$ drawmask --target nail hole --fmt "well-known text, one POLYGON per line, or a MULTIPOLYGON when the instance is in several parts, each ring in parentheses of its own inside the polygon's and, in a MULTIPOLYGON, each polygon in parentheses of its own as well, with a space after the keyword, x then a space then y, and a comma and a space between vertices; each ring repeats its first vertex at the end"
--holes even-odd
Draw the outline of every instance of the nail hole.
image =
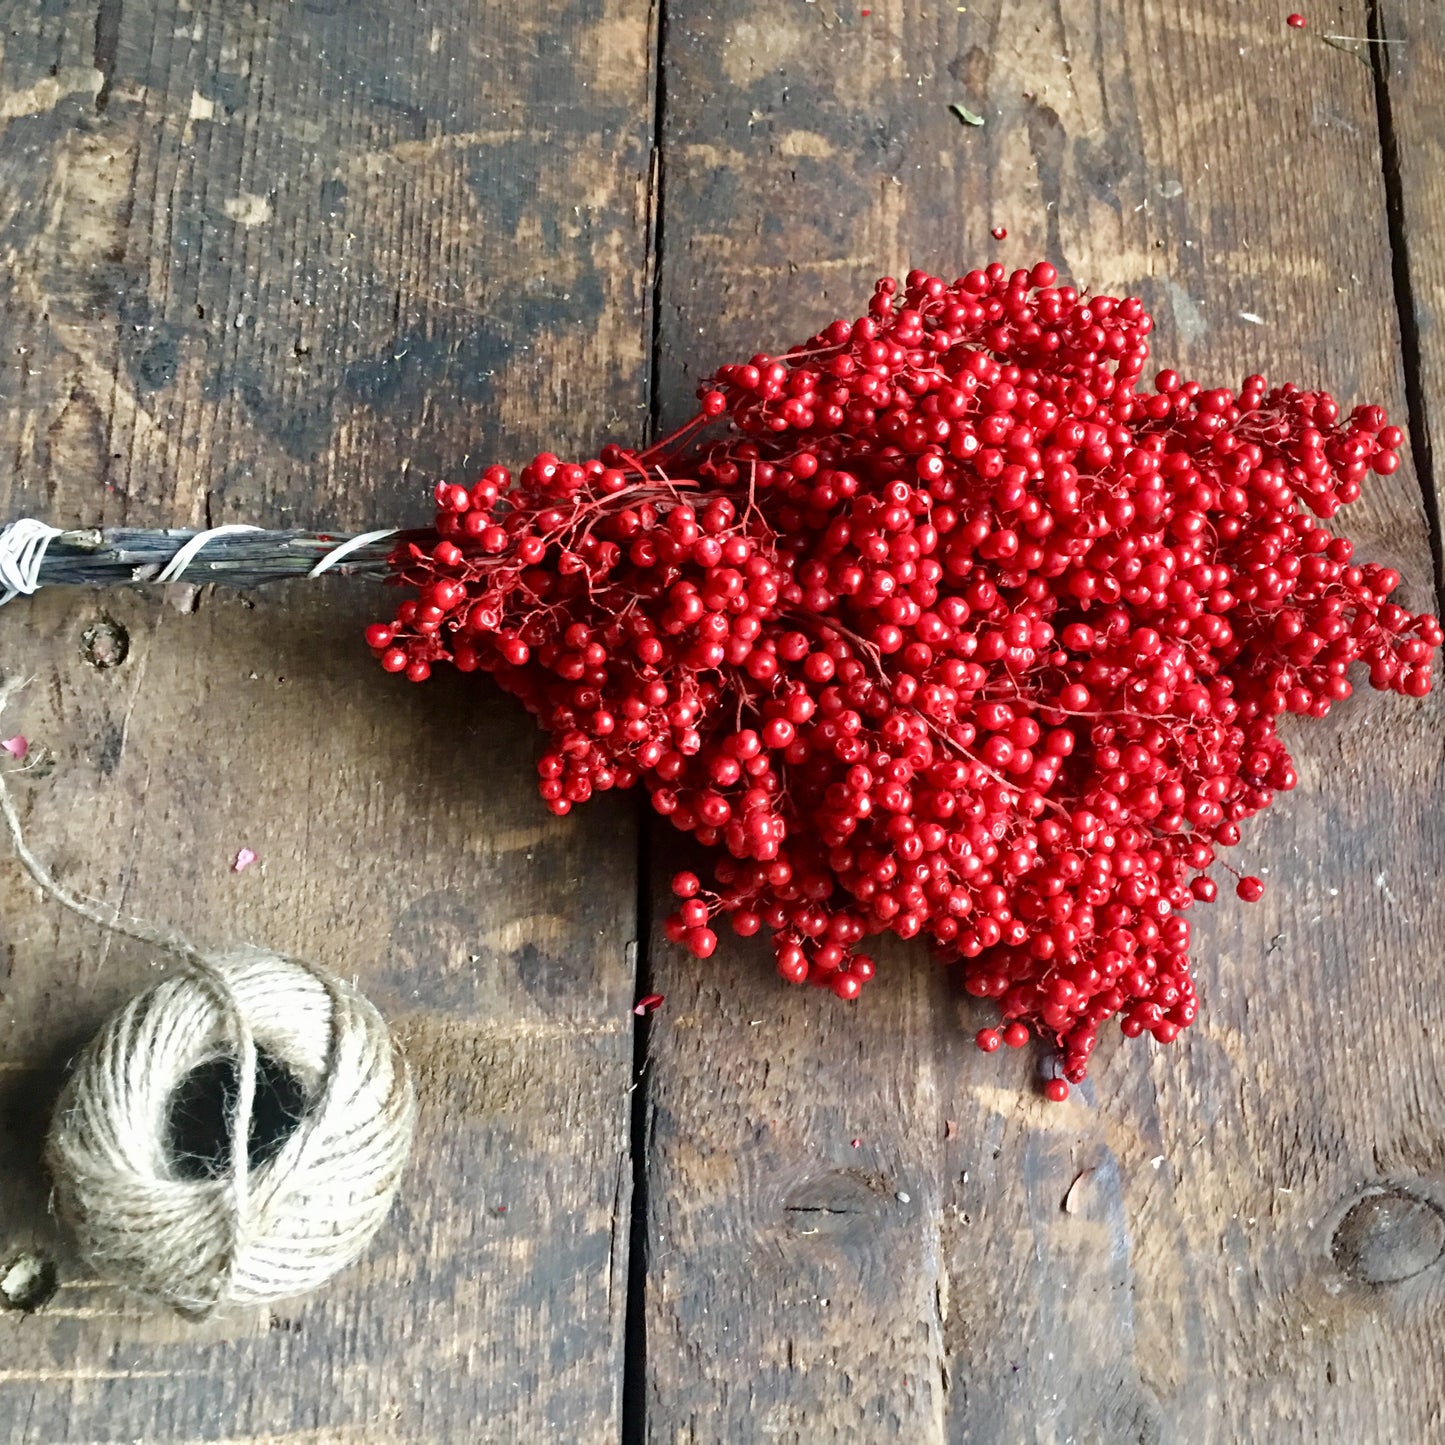
POLYGON ((57 1268, 52 1261, 40 1255, 26 1252, 13 1259, 0 1276, 0 1301, 8 1308, 30 1313, 40 1309, 55 1295, 59 1284, 57 1268))
POLYGON ((126 629, 109 617, 102 617, 86 629, 82 635, 82 656, 91 665, 102 670, 117 667, 125 661, 129 650, 129 638, 126 629))

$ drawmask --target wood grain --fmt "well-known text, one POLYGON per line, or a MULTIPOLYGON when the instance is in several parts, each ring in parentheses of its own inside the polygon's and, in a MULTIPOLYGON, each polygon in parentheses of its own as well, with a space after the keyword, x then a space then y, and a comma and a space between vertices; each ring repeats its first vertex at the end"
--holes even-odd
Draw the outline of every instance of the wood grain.
MULTIPOLYGON (((708 965, 682 959, 654 936, 651 983, 668 1001, 654 1018, 648 1072, 647 1437, 654 1440, 1429 1440, 1442 1430, 1440 1209, 1445 1200, 1444 998, 1434 980, 1443 934, 1433 875, 1442 847, 1441 705, 1361 695, 1323 724, 1291 728, 1302 786, 1249 829, 1238 862, 1273 885, 1255 909, 1228 899, 1195 915, 1201 1022, 1172 1049, 1110 1041, 1097 1054, 1091 1084, 1060 1109, 1033 1093, 1034 1057, 977 1055, 968 1036, 988 1017, 913 950, 899 949, 857 1007, 782 989, 759 947, 728 943, 708 965)), ((719 362, 782 346, 861 306, 874 275, 916 264, 954 275, 994 253, 1012 265, 1046 255, 1091 289, 1141 294, 1159 319, 1157 357, 1213 381, 1261 371, 1405 411, 1373 75, 1319 32, 1365 35, 1363 4, 1331 5, 1299 33, 1259 6, 1171 0, 1049 7, 999 0, 965 6, 708 4, 671 0, 665 24, 660 299, 664 416, 681 412, 696 380, 719 362), (983 115, 984 127, 963 126, 951 102, 983 115)), ((1433 572, 1415 473, 1377 482, 1347 522, 1365 552, 1401 566, 1412 605, 1429 603, 1433 572)), ((659 876, 678 865, 669 839, 658 844, 659 876)))
MULTIPOLYGON (((44 595, 0 614, 2 670, 35 678, 4 724, 29 736, 39 766, 15 778, 32 846, 76 889, 209 942, 249 937, 353 974, 402 1033, 424 1100, 418 1149, 393 1221, 362 1264, 306 1302, 196 1327, 127 1301, 79 1272, 50 1220, 37 1156, 63 1062, 106 1012, 167 962, 70 919, 39 898, 8 856, 0 865, 0 1270, 28 1251, 57 1264, 60 1290, 37 1312, 0 1311, 0 1438, 12 1440, 607 1440, 619 1431, 629 1217, 635 825, 626 802, 552 821, 534 797, 532 727, 491 689, 453 677, 413 691, 376 672, 357 633, 385 605, 380 593, 341 583, 167 602, 152 594, 44 595), (229 867, 242 845, 261 856, 243 875, 229 867)), ((0 74, 0 515, 39 514, 57 522, 322 524, 340 528, 424 519, 433 481, 538 448, 591 446, 604 428, 634 431, 646 384, 652 23, 647 3, 479 6, 458 0, 60 1, 5 6, 0 74)))

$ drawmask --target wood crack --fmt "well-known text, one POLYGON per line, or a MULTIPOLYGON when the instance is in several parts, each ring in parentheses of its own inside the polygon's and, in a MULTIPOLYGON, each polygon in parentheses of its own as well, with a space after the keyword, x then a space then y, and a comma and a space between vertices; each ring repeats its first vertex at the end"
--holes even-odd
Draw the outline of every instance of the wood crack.
POLYGON ((123 10, 123 0, 100 0, 95 25, 93 54, 95 67, 101 74, 101 85, 95 97, 94 105, 97 113, 104 113, 108 106, 119 45, 119 39, 123 10))
POLYGON ((1367 15, 1368 48, 1373 72, 1394 296, 1399 322, 1401 354, 1407 409, 1407 427, 1430 538, 1437 612, 1445 612, 1445 551, 1442 547, 1442 526, 1424 384, 1419 317, 1415 299, 1410 254, 1410 239, 1406 222, 1400 146, 1393 112, 1389 68, 1392 61, 1379 0, 1369 0, 1367 15))

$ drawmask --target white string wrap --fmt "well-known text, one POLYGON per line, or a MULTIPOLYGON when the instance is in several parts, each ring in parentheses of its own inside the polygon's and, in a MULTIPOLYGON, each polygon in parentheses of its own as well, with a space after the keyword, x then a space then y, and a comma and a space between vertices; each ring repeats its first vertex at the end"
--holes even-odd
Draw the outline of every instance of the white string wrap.
MULTIPOLYGON (((5 590, 0 597, 0 607, 20 595, 31 595, 41 587, 40 573, 46 553, 52 541, 65 531, 33 518, 21 518, 0 528, 0 586, 5 590)), ((227 524, 198 532, 183 543, 152 580, 160 585, 178 582, 204 548, 217 538, 236 534, 261 532, 265 529, 245 524, 227 524)), ((397 528, 383 528, 363 533, 345 540, 325 553, 305 575, 309 579, 319 578, 354 553, 369 545, 397 534, 397 528)))
POLYGON ((215 539, 223 536, 257 532, 264 529, 246 524, 227 524, 199 532, 184 543, 154 579, 158 583, 164 584, 178 581, 186 569, 205 546, 215 539))
POLYGON ((308 578, 317 578, 336 565, 351 553, 377 541, 396 535, 398 528, 385 528, 357 535, 333 549, 320 559, 314 567, 306 574, 308 578))
POLYGON ((62 530, 32 518, 23 518, 0 529, 0 585, 6 589, 0 600, 2 606, 18 595, 31 595, 40 587, 39 573, 45 554, 53 538, 62 534, 62 530))

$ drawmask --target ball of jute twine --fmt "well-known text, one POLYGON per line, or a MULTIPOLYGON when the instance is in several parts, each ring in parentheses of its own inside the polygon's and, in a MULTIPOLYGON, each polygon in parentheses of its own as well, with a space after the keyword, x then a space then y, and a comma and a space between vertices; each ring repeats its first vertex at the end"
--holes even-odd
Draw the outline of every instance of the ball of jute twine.
MULTIPOLYGON (((70 1226, 88 1263, 102 1276, 199 1317, 228 1306, 262 1304, 310 1292, 358 1257, 384 1221, 405 1168, 417 1107, 409 1070, 379 1013, 355 988, 316 966, 250 947, 207 953, 177 934, 113 914, 63 888, 26 844, 11 792, 0 774, 0 812, 17 856, 45 894, 84 919, 180 956, 182 968, 120 1008, 85 1049, 57 1104, 46 1146, 56 1211, 70 1226), (235 1084, 222 1101, 222 1148, 208 1169, 176 1152, 173 1115, 186 1082, 215 1064, 229 1067, 235 1084), (262 1061, 285 1072, 299 1090, 300 1106, 271 1153, 253 1158, 253 1124, 262 1061)), ((18 685, 0 685, 0 712, 18 685)))
POLYGON ((57 1105, 46 1148, 57 1212, 72 1230, 86 1259, 103 1277, 197 1315, 221 1307, 263 1304, 309 1292, 360 1256, 387 1216, 409 1153, 416 1107, 409 1074, 379 1013, 354 988, 315 966, 254 949, 200 958, 134 999, 113 1016, 84 1052, 57 1105), (225 1123, 225 1148, 215 1177, 195 1177, 172 1143, 172 1113, 177 1093, 194 1071, 217 1062, 233 1062, 237 1084, 225 1123), (250 1155, 260 1055, 289 1072, 305 1096, 300 1115, 271 1157, 254 1164, 250 1155))

